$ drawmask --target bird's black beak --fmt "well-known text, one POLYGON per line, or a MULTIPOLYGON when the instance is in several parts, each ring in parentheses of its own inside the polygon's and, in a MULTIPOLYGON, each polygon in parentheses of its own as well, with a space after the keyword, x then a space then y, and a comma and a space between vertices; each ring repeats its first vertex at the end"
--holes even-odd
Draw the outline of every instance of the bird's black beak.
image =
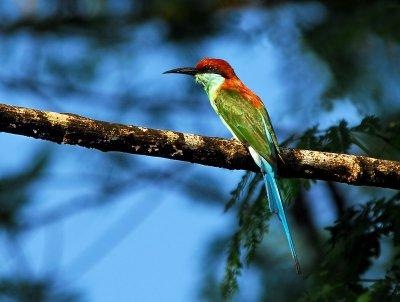
POLYGON ((191 67, 185 67, 181 68, 178 68, 170 70, 163 72, 163 74, 173 73, 182 74, 191 75, 193 76, 197 74, 198 72, 199 71, 195 68, 191 67))

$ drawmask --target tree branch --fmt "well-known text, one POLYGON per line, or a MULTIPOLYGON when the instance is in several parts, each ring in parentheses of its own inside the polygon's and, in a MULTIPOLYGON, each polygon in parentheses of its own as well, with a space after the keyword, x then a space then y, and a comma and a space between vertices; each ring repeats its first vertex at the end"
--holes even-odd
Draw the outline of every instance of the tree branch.
MULTIPOLYGON (((222 168, 259 171, 245 147, 237 141, 212 137, 208 137, 165 130, 161 130, 103 122, 72 114, 65 114, 43 111, 20 107, 0 104, 0 132, 5 132, 37 138, 62 144, 77 145, 88 148, 94 148, 105 152, 114 151, 166 158, 222 168)), ((306 150, 290 149, 282 149, 283 162, 278 163, 278 172, 279 176, 290 178, 302 178, 326 180, 346 183, 356 185, 376 186, 396 189, 400 189, 400 162, 377 159, 368 157, 306 150)))

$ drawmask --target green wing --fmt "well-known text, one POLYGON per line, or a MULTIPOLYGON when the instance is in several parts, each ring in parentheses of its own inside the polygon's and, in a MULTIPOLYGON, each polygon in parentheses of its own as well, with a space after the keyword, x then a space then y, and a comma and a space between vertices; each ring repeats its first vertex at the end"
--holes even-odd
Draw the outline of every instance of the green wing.
POLYGON ((255 107, 247 100, 242 97, 238 92, 230 90, 220 90, 213 102, 217 113, 227 125, 232 133, 244 144, 251 147, 256 151, 265 159, 270 162, 275 162, 278 155, 279 148, 276 136, 266 109, 264 107, 260 108, 255 107), (269 135, 265 134, 267 129, 269 135))

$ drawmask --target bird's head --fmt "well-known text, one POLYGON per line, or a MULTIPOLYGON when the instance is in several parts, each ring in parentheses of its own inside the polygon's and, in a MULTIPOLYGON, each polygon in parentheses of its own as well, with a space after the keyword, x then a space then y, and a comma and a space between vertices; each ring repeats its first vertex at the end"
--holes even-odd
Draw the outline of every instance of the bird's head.
POLYGON ((204 58, 197 63, 195 67, 186 67, 178 68, 166 71, 164 74, 171 73, 185 74, 194 76, 202 74, 215 74, 227 79, 235 78, 236 75, 233 69, 228 62, 222 59, 210 58, 204 58))
POLYGON ((211 97, 213 97, 219 86, 227 79, 232 79, 237 78, 235 73, 232 67, 225 60, 213 58, 204 58, 197 63, 195 67, 188 67, 178 68, 166 71, 164 74, 171 73, 184 74, 194 76, 197 82, 203 85, 207 93, 211 97))

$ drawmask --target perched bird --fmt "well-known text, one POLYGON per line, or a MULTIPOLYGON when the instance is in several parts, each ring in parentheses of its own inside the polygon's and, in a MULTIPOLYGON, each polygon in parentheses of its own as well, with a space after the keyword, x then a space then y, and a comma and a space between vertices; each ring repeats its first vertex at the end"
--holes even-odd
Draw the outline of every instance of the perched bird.
POLYGON ((279 156, 279 145, 268 114, 263 103, 259 97, 243 84, 241 80, 237 77, 232 67, 224 59, 204 58, 198 62, 195 67, 176 68, 163 73, 171 73, 184 74, 194 76, 196 82, 202 85, 207 94, 213 108, 225 125, 237 140, 244 144, 248 148, 251 155, 261 170, 265 184, 270 211, 277 214, 282 224, 298 274, 301 274, 300 266, 295 249, 295 245, 293 241, 284 210, 280 191, 276 180, 277 160, 279 156))

